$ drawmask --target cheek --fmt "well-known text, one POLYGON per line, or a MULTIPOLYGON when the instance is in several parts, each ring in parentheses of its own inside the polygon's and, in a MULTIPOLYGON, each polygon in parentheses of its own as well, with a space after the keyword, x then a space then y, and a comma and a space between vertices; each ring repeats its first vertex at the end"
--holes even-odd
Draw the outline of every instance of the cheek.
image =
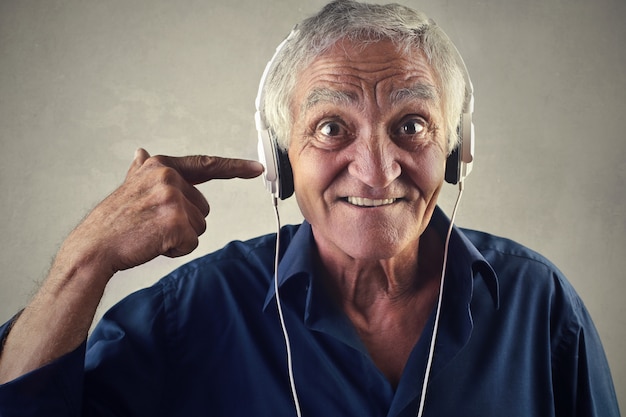
POLYGON ((337 168, 335 167, 331 158, 323 158, 313 152, 305 152, 295 155, 290 151, 290 159, 292 167, 296 200, 305 218, 309 219, 311 215, 317 214, 321 210, 320 206, 324 205, 324 193, 331 185, 337 174, 337 168))
POLYGON ((429 195, 441 186, 444 179, 446 160, 445 154, 437 150, 434 150, 429 152, 425 152, 419 155, 409 159, 406 165, 406 172, 412 180, 421 190, 425 195, 429 195))

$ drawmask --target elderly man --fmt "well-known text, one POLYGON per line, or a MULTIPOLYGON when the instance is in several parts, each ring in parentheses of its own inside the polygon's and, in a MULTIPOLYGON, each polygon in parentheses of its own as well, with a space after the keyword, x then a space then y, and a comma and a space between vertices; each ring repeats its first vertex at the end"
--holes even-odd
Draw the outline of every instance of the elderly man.
POLYGON ((449 155, 457 144, 457 124, 469 98, 465 71, 451 43, 437 26, 420 13, 397 5, 378 6, 338 0, 300 24, 278 51, 260 88, 260 127, 292 166, 293 186, 305 223, 281 229, 279 248, 273 235, 232 243, 177 270, 152 287, 130 295, 107 313, 87 342, 86 335, 107 282, 117 272, 146 262, 159 255, 177 256, 191 252, 204 230, 209 204, 193 185, 213 178, 256 177, 264 170, 258 162, 207 157, 152 157, 139 149, 122 186, 95 208, 65 241, 42 288, 23 312, 1 328, 4 345, 0 361, 0 415, 9 416, 213 415, 218 416, 619 416, 609 370, 597 333, 580 299, 559 271, 541 256, 510 241, 474 231, 449 229, 450 222, 436 206, 449 155), (276 272, 274 264, 275 250, 282 256, 276 272))

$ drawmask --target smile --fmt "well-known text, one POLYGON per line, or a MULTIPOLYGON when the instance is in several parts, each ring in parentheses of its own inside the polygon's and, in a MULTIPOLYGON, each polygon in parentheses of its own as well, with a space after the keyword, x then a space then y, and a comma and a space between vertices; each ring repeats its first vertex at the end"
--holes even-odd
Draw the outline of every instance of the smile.
POLYGON ((375 207, 393 204, 397 199, 393 198, 385 199, 372 199, 361 197, 353 197, 351 196, 346 198, 347 202, 351 204, 356 206, 367 207, 375 207))

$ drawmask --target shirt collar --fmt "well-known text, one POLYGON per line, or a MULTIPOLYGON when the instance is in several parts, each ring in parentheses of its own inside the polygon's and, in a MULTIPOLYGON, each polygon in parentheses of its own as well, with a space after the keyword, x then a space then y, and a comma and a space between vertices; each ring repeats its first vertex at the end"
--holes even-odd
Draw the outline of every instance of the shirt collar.
MULTIPOLYGON (((278 284, 280 288, 287 282, 293 280, 297 277, 306 278, 307 291, 310 291, 313 276, 316 269, 315 262, 317 256, 311 226, 308 222, 304 221, 293 236, 286 249, 280 261, 278 271, 278 284)), ((471 271, 471 278, 478 274, 483 278, 493 300, 495 307, 499 309, 499 286, 496 273, 484 257, 459 228, 453 226, 450 242, 448 260, 448 269, 454 269, 458 271, 471 271)), ((440 208, 436 206, 429 227, 433 227, 445 240, 450 221, 440 208)), ((274 280, 271 279, 264 305, 265 310, 275 295, 274 280)), ((455 285, 472 286, 472 280, 461 280, 455 285)), ((310 300, 309 293, 306 300, 310 300)), ((467 276, 464 272, 461 276, 467 276)))
MULTIPOLYGON (((281 287, 288 281, 293 279, 298 276, 303 277, 308 277, 310 281, 315 270, 316 249, 310 224, 305 220, 298 228, 291 241, 285 243, 288 245, 286 249, 280 248, 284 253, 279 263, 278 272, 278 286, 281 287)), ((264 305, 264 311, 275 295, 274 277, 272 277, 266 297, 264 305)))
MULTIPOLYGON (((476 247, 463 232, 461 228, 453 227, 450 239, 448 259, 448 271, 456 269, 460 276, 465 276, 464 271, 470 271, 472 278, 476 275, 482 277, 491 295, 495 308, 499 308, 499 285, 496 273, 488 262, 476 247)), ((429 227, 434 227, 444 241, 450 224, 449 219, 438 206, 436 208, 431 220, 429 227)), ((465 280, 465 284, 458 282, 462 285, 471 285, 471 281, 465 280)))

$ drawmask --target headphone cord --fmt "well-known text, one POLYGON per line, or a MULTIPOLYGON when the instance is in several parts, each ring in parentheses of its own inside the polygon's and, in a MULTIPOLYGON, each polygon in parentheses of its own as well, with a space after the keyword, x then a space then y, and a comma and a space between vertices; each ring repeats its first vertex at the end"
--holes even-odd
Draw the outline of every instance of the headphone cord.
POLYGON ((278 280, 279 248, 280 250, 280 230, 281 226, 278 208, 278 199, 273 195, 273 205, 277 224, 275 256, 274 263, 274 286, 278 312, 286 348, 288 372, 290 385, 296 413, 297 417, 301 417, 301 413, 298 395, 296 389, 293 368, 291 346, 290 341, 285 322, 280 299, 278 280))
MULTIPOLYGON (((417 417, 422 417, 425 403, 427 389, 434 356, 434 352, 439 326, 439 321, 442 303, 450 239, 454 224, 456 215, 464 189, 463 181, 459 181, 459 190, 452 213, 444 247, 444 253, 438 298, 433 329, 422 389, 417 417)), ((280 298, 278 280, 278 272, 280 241, 280 230, 281 226, 278 208, 278 198, 272 197, 277 226, 275 255, 274 264, 274 286, 278 312, 285 343, 287 358, 287 362, 290 386, 296 413, 298 417, 302 415, 294 378, 292 354, 290 341, 283 314, 280 298)))
POLYGON ((427 389, 433 361, 436 341, 438 332, 440 315, 443 298, 443 293, 446 268, 447 268, 448 252, 451 234, 453 228, 458 207, 463 193, 464 187, 463 181, 459 181, 459 190, 455 204, 452 213, 444 247, 444 253, 440 285, 437 304, 435 318, 427 362, 422 388, 419 407, 417 417, 422 417, 425 403, 427 389))

